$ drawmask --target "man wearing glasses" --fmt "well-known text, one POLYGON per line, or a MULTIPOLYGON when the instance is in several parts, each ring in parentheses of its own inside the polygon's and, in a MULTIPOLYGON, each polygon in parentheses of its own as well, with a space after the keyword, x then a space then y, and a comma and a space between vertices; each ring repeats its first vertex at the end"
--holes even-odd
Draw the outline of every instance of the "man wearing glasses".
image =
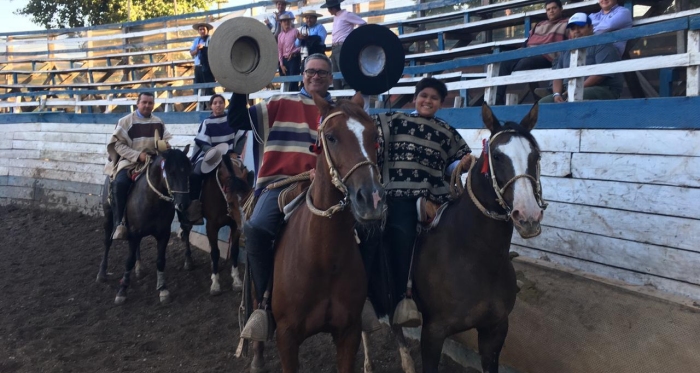
POLYGON ((332 82, 332 64, 329 58, 323 54, 313 54, 307 57, 303 77, 304 86, 299 93, 274 96, 265 101, 248 108, 246 95, 234 93, 228 115, 228 122, 234 131, 243 130, 252 130, 256 139, 260 139, 263 144, 255 140, 253 151, 256 175, 255 196, 257 201, 250 217, 243 228, 246 239, 246 248, 257 301, 261 308, 252 313, 241 334, 242 338, 257 341, 266 341, 270 328, 269 301, 263 299, 273 267, 274 254, 273 249, 273 242, 283 222, 284 217, 278 206, 278 197, 284 188, 266 189, 268 185, 311 170, 315 167, 317 155, 308 149, 315 143, 320 119, 318 110, 312 98, 312 94, 318 95, 328 101, 332 101, 328 89, 332 82))

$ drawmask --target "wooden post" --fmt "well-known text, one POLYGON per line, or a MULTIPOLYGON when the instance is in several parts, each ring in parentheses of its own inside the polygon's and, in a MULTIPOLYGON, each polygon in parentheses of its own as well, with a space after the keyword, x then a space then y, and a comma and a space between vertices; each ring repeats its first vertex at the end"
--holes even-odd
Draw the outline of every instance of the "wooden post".
POLYGON ((519 97, 517 93, 507 93, 505 99, 505 104, 508 105, 517 105, 519 101, 519 97))
MULTIPOLYGON (((489 86, 485 88, 484 97, 484 102, 491 106, 495 105, 496 97, 496 87, 489 86)), ((486 79, 497 77, 499 73, 500 67, 500 63, 495 63, 487 65, 486 79)))
MULTIPOLYGON (((88 59, 87 58, 85 67, 92 68, 93 66, 93 61, 91 58, 94 54, 92 50, 93 46, 93 43, 92 38, 93 34, 92 30, 87 30, 86 35, 88 39, 86 45, 87 50, 87 54, 86 55, 88 59)), ((90 82, 92 82, 92 79, 90 79, 90 82)))
POLYGON ((700 96, 700 66, 698 65, 700 62, 700 30, 690 30, 688 33, 688 41, 687 46, 690 62, 690 64, 687 69, 687 77, 686 96, 700 96))
MULTIPOLYGON (((13 58, 12 53, 14 48, 10 44, 13 38, 12 36, 7 36, 6 39, 5 55, 6 57, 6 69, 11 70, 14 68, 12 62, 13 58)), ((5 84, 13 84, 13 75, 5 74, 5 84)), ((8 87, 4 92, 9 93, 11 91, 8 87)))
POLYGON ((453 108, 461 108, 462 106, 462 101, 463 101, 461 96, 456 96, 454 99, 453 108))
MULTIPOLYGON (((583 87, 584 77, 580 77, 578 78, 573 78, 568 80, 568 86, 567 90, 568 94, 568 102, 572 102, 583 101, 583 87)), ((586 55, 586 49, 571 50, 570 63, 570 68, 573 68, 585 65, 586 55)), ((562 56, 559 58, 566 58, 566 56, 562 56)))
POLYGON ((80 104, 81 100, 81 96, 80 94, 76 94, 75 96, 75 100, 74 111, 76 114, 81 114, 82 110, 81 111, 82 106, 80 104))

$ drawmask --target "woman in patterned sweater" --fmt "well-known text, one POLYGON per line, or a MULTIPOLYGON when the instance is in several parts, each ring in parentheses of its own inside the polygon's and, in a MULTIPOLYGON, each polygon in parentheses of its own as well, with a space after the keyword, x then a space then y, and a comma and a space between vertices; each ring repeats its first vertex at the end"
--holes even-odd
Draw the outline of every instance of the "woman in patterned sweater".
POLYGON ((396 112, 378 114, 373 116, 380 133, 378 159, 382 172, 382 179, 387 195, 388 212, 384 235, 393 276, 393 286, 392 293, 395 305, 406 296, 406 287, 414 242, 417 234, 418 215, 416 209, 417 203, 428 201, 438 204, 449 202, 449 172, 459 162, 468 162, 469 147, 456 130, 443 120, 434 116, 446 98, 447 90, 445 84, 435 78, 424 78, 417 84, 414 97, 415 111, 409 114, 396 112))

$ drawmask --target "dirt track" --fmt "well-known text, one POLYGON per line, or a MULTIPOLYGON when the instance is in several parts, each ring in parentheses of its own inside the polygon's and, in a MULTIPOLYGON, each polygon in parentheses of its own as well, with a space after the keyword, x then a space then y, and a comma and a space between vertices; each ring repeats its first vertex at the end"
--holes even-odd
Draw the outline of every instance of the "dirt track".
MULTIPOLYGON (((239 294, 231 291, 231 276, 222 276, 223 295, 216 297, 209 296, 210 275, 208 254, 198 250, 193 255, 196 267, 191 273, 182 269, 184 248, 180 241, 173 235, 168 248, 166 269, 168 285, 174 299, 167 305, 160 305, 155 287, 155 240, 148 238, 142 244, 143 260, 148 275, 132 282, 127 303, 121 307, 113 304, 126 255, 126 243, 116 244, 112 249, 109 270, 112 275, 106 284, 94 282, 102 253, 101 219, 74 213, 64 213, 6 206, 0 206, 0 219, 2 226, 0 272, 0 373, 19 372, 247 372, 248 361, 234 358, 233 354, 239 338, 236 310, 240 300, 239 294)), ((301 346, 301 372, 334 372, 334 348, 329 336, 316 336, 301 346)), ((400 360, 392 337, 384 330, 374 334, 371 347, 376 373, 401 373, 400 360)), ((268 343, 268 366, 271 372, 280 372, 279 361, 273 343, 268 343)), ((444 357, 441 372, 470 372, 444 357)), ((412 353, 418 369, 421 363, 417 343, 412 342, 412 353)), ((356 371, 361 372, 361 351, 356 362, 356 371)), ((227 273, 231 263, 225 263, 221 273, 227 273)))

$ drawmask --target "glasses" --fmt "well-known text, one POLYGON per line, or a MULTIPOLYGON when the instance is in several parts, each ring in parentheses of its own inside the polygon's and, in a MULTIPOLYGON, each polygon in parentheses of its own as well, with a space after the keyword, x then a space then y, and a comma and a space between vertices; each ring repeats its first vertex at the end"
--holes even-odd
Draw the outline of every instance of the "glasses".
POLYGON ((332 73, 330 71, 322 70, 308 69, 304 71, 305 75, 310 78, 314 76, 314 75, 318 75, 320 78, 324 78, 328 76, 328 75, 332 73))

